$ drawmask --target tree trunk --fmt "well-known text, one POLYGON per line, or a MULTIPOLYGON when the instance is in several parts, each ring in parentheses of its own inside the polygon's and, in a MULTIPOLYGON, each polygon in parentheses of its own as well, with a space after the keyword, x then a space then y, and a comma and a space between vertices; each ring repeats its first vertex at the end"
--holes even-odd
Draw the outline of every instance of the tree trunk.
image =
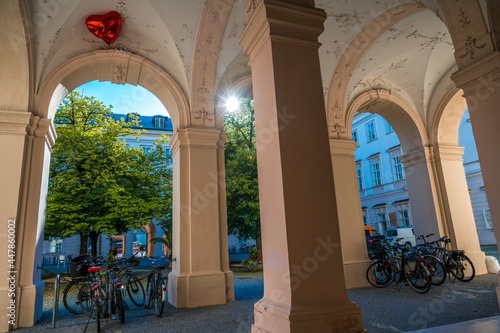
POLYGON ((97 257, 97 243, 100 233, 95 231, 93 231, 89 234, 90 238, 91 244, 92 257, 97 257))
POLYGON ((258 251, 262 254, 262 243, 261 232, 261 228, 260 219, 256 221, 256 246, 258 251))
POLYGON ((87 254, 87 250, 88 234, 80 234, 80 255, 82 255, 87 254))

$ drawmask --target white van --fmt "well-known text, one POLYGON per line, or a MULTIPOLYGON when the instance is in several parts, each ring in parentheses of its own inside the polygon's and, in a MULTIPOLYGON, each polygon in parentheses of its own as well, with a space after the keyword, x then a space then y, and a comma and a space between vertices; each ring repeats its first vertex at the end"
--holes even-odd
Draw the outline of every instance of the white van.
POLYGON ((413 228, 405 227, 396 227, 398 228, 392 227, 394 228, 388 228, 385 233, 386 239, 390 238, 392 245, 396 243, 397 239, 400 239, 397 243, 401 245, 404 245, 408 247, 415 246, 416 244, 416 239, 414 234, 414 230, 413 228))

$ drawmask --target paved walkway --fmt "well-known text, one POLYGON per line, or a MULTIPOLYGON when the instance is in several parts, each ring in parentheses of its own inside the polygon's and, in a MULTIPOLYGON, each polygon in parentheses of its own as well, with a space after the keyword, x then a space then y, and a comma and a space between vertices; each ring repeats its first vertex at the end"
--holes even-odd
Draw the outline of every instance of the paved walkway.
POLYGON ((410 333, 451 333, 449 332, 458 333, 496 333, 500 332, 500 315, 492 317, 474 320, 443 326, 420 330, 412 332, 410 333))
MULTIPOLYGON (((393 286, 381 289, 370 287, 348 290, 349 297, 362 308, 365 328, 371 333, 383 333, 416 331, 427 333, 455 332, 466 333, 479 333, 500 332, 500 312, 495 291, 497 284, 496 275, 490 274, 477 277, 470 283, 453 282, 447 281, 443 286, 431 288, 428 294, 418 295, 408 287, 393 286), (456 323, 465 322, 456 326, 431 330, 417 331, 423 329, 456 323), (471 323, 467 320, 476 320, 471 323), (488 331, 487 327, 493 327, 488 331), (480 319, 486 317, 492 318, 480 319)), ((167 303, 163 316, 157 319, 152 310, 134 308, 131 302, 131 309, 126 311, 126 323, 122 327, 116 319, 103 324, 103 332, 179 332, 192 333, 225 332, 238 333, 249 332, 253 321, 253 304, 263 296, 263 280, 261 274, 251 274, 235 273, 235 295, 237 301, 230 304, 190 309, 177 309, 167 303)), ((83 316, 70 315, 62 308, 57 324, 58 328, 51 329, 52 310, 47 310, 38 324, 31 328, 20 329, 15 332, 83 332, 88 319, 83 316)), ((87 332, 95 332, 95 323, 90 322, 87 332)))

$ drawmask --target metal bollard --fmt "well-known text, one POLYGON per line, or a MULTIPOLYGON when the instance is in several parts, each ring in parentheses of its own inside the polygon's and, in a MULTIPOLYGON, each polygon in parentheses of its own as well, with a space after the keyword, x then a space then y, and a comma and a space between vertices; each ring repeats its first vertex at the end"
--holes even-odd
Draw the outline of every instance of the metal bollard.
POLYGON ((52 328, 55 328, 58 312, 59 293, 60 287, 60 274, 58 274, 55 279, 54 292, 53 314, 52 321, 52 328))

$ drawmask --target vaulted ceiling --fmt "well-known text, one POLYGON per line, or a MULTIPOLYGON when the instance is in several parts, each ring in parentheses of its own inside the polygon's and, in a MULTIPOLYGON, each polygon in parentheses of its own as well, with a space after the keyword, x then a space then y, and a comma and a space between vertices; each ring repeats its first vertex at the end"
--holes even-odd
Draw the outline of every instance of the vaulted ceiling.
MULTIPOLYGON (((345 52, 361 31, 384 13, 401 5, 409 4, 423 8, 395 22, 387 29, 380 32, 370 46, 362 55, 352 72, 346 94, 348 102, 369 89, 384 89, 401 97, 425 119, 434 94, 447 90, 452 84, 449 75, 456 70, 453 44, 439 7, 435 0, 409 1, 385 0, 316 0, 316 6, 326 11, 325 31, 320 37, 321 46, 319 52, 322 69, 323 85, 326 100, 329 93, 332 79, 345 52)), ((190 95, 194 54, 199 25, 205 1, 201 0, 82 0, 37 1, 26 0, 31 23, 35 84, 35 90, 52 70, 68 59, 82 53, 109 48, 106 44, 86 30, 85 20, 90 15, 101 14, 114 10, 123 16, 123 31, 110 48, 121 49, 143 56, 165 70, 175 79, 187 96, 190 95)), ((245 26, 245 0, 211 0, 233 4, 222 38, 216 67, 215 84, 229 82, 251 73, 251 69, 238 41, 245 26)), ((486 0, 480 4, 484 13, 486 0)))

